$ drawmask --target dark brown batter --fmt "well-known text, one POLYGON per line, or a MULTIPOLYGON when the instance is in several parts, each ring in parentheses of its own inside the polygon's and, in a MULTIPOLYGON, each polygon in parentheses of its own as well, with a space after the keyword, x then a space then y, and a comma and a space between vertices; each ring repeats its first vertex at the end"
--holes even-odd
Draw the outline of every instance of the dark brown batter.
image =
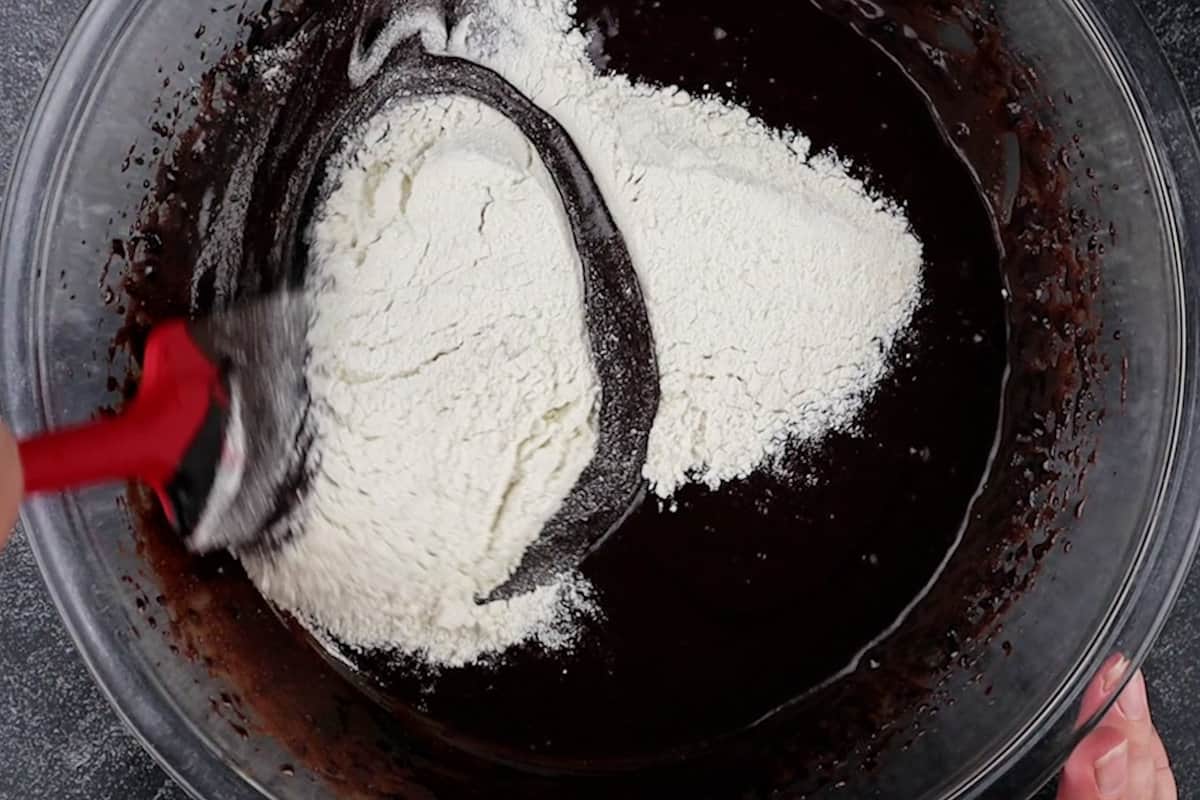
MULTIPOLYGON (((969 655, 1032 575, 1089 460, 1096 336, 1091 309, 1099 284, 1095 257, 1075 248, 1096 223, 1064 203, 1069 172, 1045 123, 1048 114, 1031 75, 1008 55, 985 11, 955 3, 779 2, 580 0, 577 18, 592 33, 596 63, 644 82, 718 91, 778 127, 794 128, 851 161, 872 190, 902 203, 926 253, 924 301, 890 375, 866 407, 858 430, 789 454, 789 479, 760 474, 715 491, 687 487, 673 511, 646 503, 584 568, 606 613, 571 655, 549 657, 533 648, 514 650, 498 664, 446 671, 434 681, 388 653, 357 660, 371 699, 341 677, 270 611, 229 559, 193 560, 171 539, 151 505, 143 503, 143 546, 186 652, 239 685, 247 713, 343 791, 381 797, 431 787, 448 796, 626 796, 753 797, 782 786, 806 787, 829 781, 888 741, 878 730, 911 717, 946 669, 969 655), (904 614, 935 576, 929 596, 904 614)), ((131 248, 129 339, 135 352, 149 322, 187 310, 187 282, 213 231, 199 229, 195 209, 211 188, 222 201, 228 164, 264 133, 273 138, 252 186, 237 285, 247 295, 301 276, 304 264, 294 240, 302 219, 275 230, 269 201, 294 174, 320 168, 279 157, 331 103, 344 102, 346 51, 363 9, 356 3, 299 3, 260 22, 247 50, 234 50, 205 82, 201 116, 161 175, 131 248), (300 66, 305 73, 275 119, 247 54, 303 29, 317 31, 300 66)), ((212 282, 204 284, 203 303, 216 300, 212 282)))

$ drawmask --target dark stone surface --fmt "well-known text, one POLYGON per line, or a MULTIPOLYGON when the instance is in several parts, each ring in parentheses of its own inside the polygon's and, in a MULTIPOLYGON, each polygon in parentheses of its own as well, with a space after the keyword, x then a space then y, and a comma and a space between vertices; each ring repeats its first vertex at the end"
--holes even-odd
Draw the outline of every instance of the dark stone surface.
MULTIPOLYGON (((91 681, 52 606, 24 537, 18 534, 0 561, 0 800, 71 800, 86 798, 120 798, 124 800, 183 800, 185 796, 137 745, 91 681)), ((1177 767, 1181 798, 1200 797, 1200 725, 1192 713, 1200 695, 1200 570, 1194 572, 1147 668, 1156 718, 1177 767)), ((5 0, 0 3, 0 185, 7 179, 20 131, 58 47, 85 0, 5 0)), ((1200 4, 1194 0, 1137 0, 1155 27, 1192 101, 1195 115, 1200 116, 1200 4)))

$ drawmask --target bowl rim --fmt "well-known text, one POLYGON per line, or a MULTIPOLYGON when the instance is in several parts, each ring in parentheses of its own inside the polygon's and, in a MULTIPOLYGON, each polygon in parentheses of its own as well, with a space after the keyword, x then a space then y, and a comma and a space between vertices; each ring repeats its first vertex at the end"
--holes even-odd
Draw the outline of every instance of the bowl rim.
MULTIPOLYGON (((1135 669, 1142 664, 1174 605, 1200 544, 1200 481, 1189 481, 1187 475, 1200 472, 1200 448, 1191 425, 1200 409, 1200 139, 1182 90, 1144 14, 1129 0, 1061 0, 1105 49, 1112 75, 1118 79, 1151 150, 1182 287, 1178 297, 1183 321, 1178 342, 1182 374, 1176 394, 1172 457, 1164 465, 1157 510, 1149 524, 1161 534, 1148 537, 1107 622, 1065 683, 1043 703, 1043 713, 946 798, 1001 800, 1027 796, 1053 777, 1077 741, 1100 720, 1108 705, 1080 728, 1070 713, 1092 674, 1114 653, 1123 653, 1135 669), (1131 48, 1122 45, 1136 39, 1154 46, 1131 48), (1152 609, 1140 600, 1157 597, 1152 609)), ((123 646, 120 634, 97 623, 80 566, 53 544, 56 519, 73 512, 60 498, 37 498, 23 506, 21 520, 48 591, 76 647, 101 691, 139 743, 186 793, 197 798, 258 798, 267 794, 252 778, 221 759, 215 746, 153 681, 127 671, 107 655, 123 646)), ((78 137, 78 119, 86 112, 117 48, 111 46, 153 0, 90 0, 76 19, 42 85, 15 154, 0 213, 0 266, 35 263, 45 233, 38 226, 64 170, 43 142, 56 140, 64 130, 78 137)), ((43 425, 47 366, 33 330, 38 314, 0 319, 0 342, 4 368, 0 408, 19 432, 43 425)))
POLYGON ((949 797, 994 800, 1027 797, 1054 778, 1075 746, 1100 723, 1123 689, 1143 665, 1176 603, 1200 546, 1200 483, 1187 477, 1200 472, 1200 454, 1194 429, 1200 393, 1200 215, 1200 137, 1182 87, 1144 13, 1130 0, 1063 0, 1098 45, 1113 77, 1117 79, 1149 149, 1157 198, 1161 201, 1176 269, 1176 304, 1182 323, 1176 337, 1178 377, 1167 461, 1162 466, 1155 508, 1147 523, 1147 533, 1138 556, 1130 566, 1122 592, 1117 597, 1106 624, 1097 632, 1090 650, 1043 708, 1042 716, 1026 729, 1038 728, 1037 736, 1018 737, 993 758, 993 765, 1006 758, 1009 766, 994 769, 976 784, 949 797), (1119 654, 1128 660, 1126 671, 1106 703, 1087 721, 1076 720, 1073 712, 1092 677, 1119 654), (1136 38, 1151 47, 1127 47, 1136 38), (1156 595, 1160 600, 1150 606, 1142 600, 1156 595))

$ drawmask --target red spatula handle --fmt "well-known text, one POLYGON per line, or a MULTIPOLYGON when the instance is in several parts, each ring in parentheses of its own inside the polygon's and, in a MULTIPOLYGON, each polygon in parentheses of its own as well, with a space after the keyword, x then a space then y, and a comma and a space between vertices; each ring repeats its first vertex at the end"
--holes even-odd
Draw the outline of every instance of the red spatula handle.
POLYGON ((185 452, 196 436, 212 402, 228 403, 218 367, 197 347, 183 322, 169 322, 154 329, 148 339, 143 362, 143 375, 136 397, 119 416, 28 439, 19 444, 26 494, 52 492, 116 480, 141 479, 161 494, 178 468, 185 452))

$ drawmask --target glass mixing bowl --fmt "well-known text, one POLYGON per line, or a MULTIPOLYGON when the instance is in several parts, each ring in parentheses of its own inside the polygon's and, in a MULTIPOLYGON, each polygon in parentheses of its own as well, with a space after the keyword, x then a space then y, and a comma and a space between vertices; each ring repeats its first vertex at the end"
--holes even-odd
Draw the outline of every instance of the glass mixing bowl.
MULTIPOLYGON (((1002 629, 970 669, 949 672, 937 695, 937 715, 912 742, 899 737, 878 755, 878 768, 820 796, 920 799, 1027 797, 1049 778, 1081 735, 1073 710, 1086 683, 1115 652, 1140 665, 1171 605, 1196 550, 1200 489, 1186 477, 1196 472, 1198 284, 1195 247, 1200 243, 1200 154, 1187 110, 1148 27, 1128 0, 1008 0, 996 3, 1003 26, 1067 124, 1077 120, 1086 126, 1089 161, 1104 182, 1121 188, 1105 196, 1105 215, 1122 222, 1121 239, 1104 260, 1103 314, 1107 333, 1103 348, 1118 379, 1108 381, 1099 455, 1088 481, 1086 509, 1070 527, 1070 547, 1055 546, 1033 584, 1004 615, 1002 629)), ((0 337, 3 343, 3 412, 21 434, 75 420, 120 401, 107 349, 120 325, 118 276, 98 271, 145 192, 160 121, 187 119, 189 91, 203 72, 243 34, 242 4, 219 9, 191 0, 94 0, 82 16, 53 70, 22 143, 4 209, 0 248, 0 337)), ((332 796, 332 790, 279 741, 255 732, 252 701, 244 724, 232 724, 216 699, 236 689, 175 649, 145 610, 154 594, 154 574, 144 568, 121 486, 34 499, 22 516, 50 591, 95 678, 142 743, 189 792, 200 798, 315 798, 332 796)))

